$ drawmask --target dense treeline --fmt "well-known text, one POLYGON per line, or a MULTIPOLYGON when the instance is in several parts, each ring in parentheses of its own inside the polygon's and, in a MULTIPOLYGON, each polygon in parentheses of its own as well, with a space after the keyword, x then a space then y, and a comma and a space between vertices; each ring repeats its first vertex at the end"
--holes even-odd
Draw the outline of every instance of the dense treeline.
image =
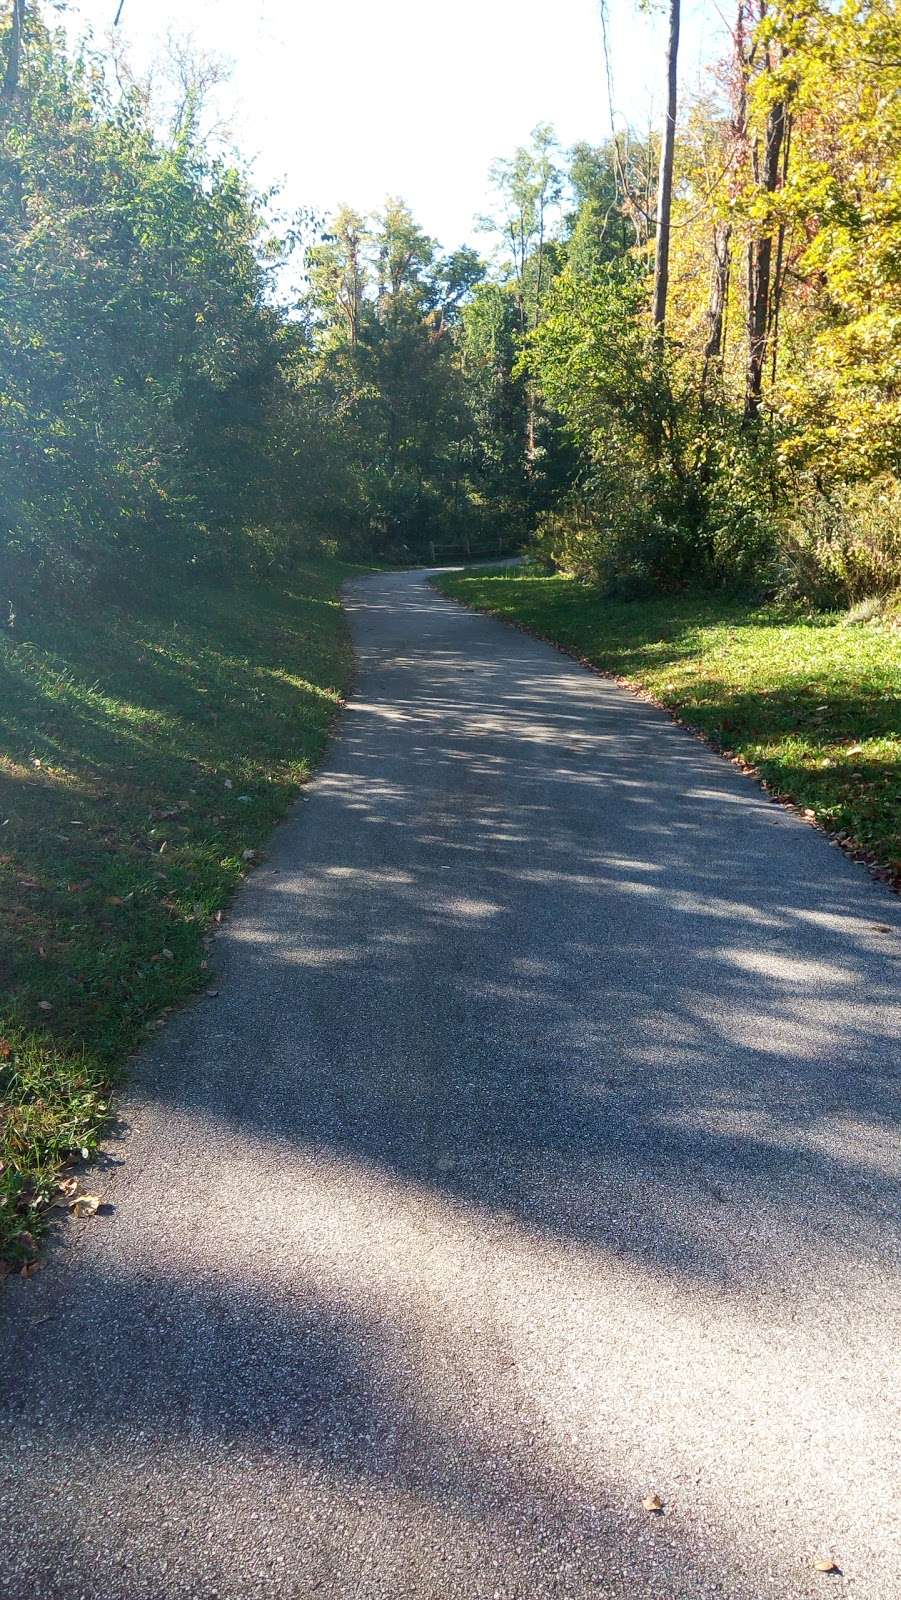
POLYGON ((212 152, 200 134, 202 78, 184 85, 175 120, 164 129, 148 91, 98 53, 72 58, 32 5, 7 6, 0 46, 6 69, 0 105, 0 255, 0 598, 13 614, 42 592, 77 600, 97 589, 142 586, 149 568, 240 570, 248 563, 283 566, 325 540, 342 552, 413 558, 509 545, 529 521, 524 384, 512 376, 517 340, 516 310, 507 294, 479 285, 485 270, 471 248, 444 256, 397 199, 366 220, 345 209, 308 244, 306 290, 299 304, 280 303, 281 267, 291 240, 272 233, 265 204, 232 161, 212 152))
POLYGON ((568 254, 524 357, 533 379, 579 445, 582 467, 575 484, 542 523, 542 548, 564 568, 628 589, 694 581, 752 585, 831 605, 901 586, 901 20, 893 0, 739 0, 731 50, 714 97, 692 105, 675 127, 674 174, 667 243, 668 296, 651 301, 652 265, 660 266, 660 200, 647 177, 655 165, 644 158, 630 173, 628 140, 616 140, 601 156, 587 215, 603 220, 602 248, 568 254), (634 224, 632 238, 620 232, 623 218, 634 224))
POLYGON ((298 303, 281 304, 283 239, 241 171, 200 137, 202 81, 185 83, 177 115, 164 129, 146 90, 99 57, 72 58, 32 5, 6 4, 0 113, 0 598, 13 612, 41 592, 79 597, 105 586, 140 585, 147 569, 278 567, 325 541, 349 555, 418 559, 507 549, 532 537, 555 564, 622 591, 703 582, 788 591, 828 604, 894 588, 901 582, 901 94, 901 27, 893 0, 739 0, 732 53, 709 100, 690 105, 675 127, 671 205, 664 208, 657 139, 626 136, 560 153, 549 128, 491 171, 496 198, 486 262, 469 246, 444 254, 398 198, 367 218, 347 208, 307 235, 304 290, 298 303))
POLYGON ((1 592, 15 605, 30 585, 79 591, 113 573, 120 583, 151 562, 229 559, 236 532, 268 512, 265 459, 282 330, 265 294, 266 266, 259 249, 261 210, 235 171, 206 157, 197 141, 191 104, 165 144, 154 136, 146 96, 133 86, 111 97, 101 60, 72 64, 32 11, 27 12, 17 77, 3 95, 0 182, 0 416, 0 489, 3 525, 1 592))

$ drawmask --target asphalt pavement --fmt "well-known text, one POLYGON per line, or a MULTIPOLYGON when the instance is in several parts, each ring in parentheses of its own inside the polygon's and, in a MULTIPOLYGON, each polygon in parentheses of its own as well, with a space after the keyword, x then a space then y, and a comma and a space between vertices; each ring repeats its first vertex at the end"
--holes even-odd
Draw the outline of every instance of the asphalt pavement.
POLYGON ((751 1600, 814 1597, 896 1600, 901 1591, 899 1531, 900 1171, 897 1123, 899 900, 652 705, 517 632, 451 604, 414 572, 355 581, 347 596, 358 659, 356 686, 323 766, 238 897, 214 944, 215 989, 177 1015, 136 1062, 117 1133, 89 1184, 106 1202, 96 1219, 62 1223, 43 1272, 0 1293, 0 1594, 7 1600, 534 1600, 751 1600))

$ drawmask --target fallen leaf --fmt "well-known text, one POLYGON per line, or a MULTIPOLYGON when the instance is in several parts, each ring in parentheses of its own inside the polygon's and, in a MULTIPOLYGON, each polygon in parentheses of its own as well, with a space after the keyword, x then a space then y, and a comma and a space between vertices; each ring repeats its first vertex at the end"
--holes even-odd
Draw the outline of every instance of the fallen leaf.
POLYGON ((174 960, 174 953, 169 949, 164 947, 161 952, 163 958, 170 961, 174 960))
POLYGON ((645 1510, 652 1513, 661 1513, 663 1510, 663 1500, 655 1493, 649 1495, 644 1499, 643 1504, 645 1510))
POLYGON ((242 853, 242 859, 245 861, 250 861, 254 859, 256 852, 252 849, 245 849, 242 853))
POLYGON ((826 1557, 815 1560, 814 1569, 819 1572, 825 1574, 838 1573, 840 1570, 836 1562, 832 1558, 826 1557))
POLYGON ((219 994, 219 989, 215 987, 209 987, 206 991, 207 995, 211 997, 217 997, 219 994))
POLYGON ((0 1038, 0 1059, 8 1059, 12 1053, 12 1048, 8 1040, 4 1038, 0 1038))
POLYGON ((84 1217, 93 1216, 99 1209, 101 1202, 98 1196, 89 1194, 83 1194, 75 1197, 69 1203, 69 1208, 76 1217, 84 1217))
POLYGON ((38 1003, 38 1008, 46 1012, 53 1010, 52 1003, 46 1000, 40 1000, 38 1003))
POLYGON ((19 1276, 24 1279, 29 1279, 42 1268, 43 1263, 36 1261, 31 1261, 23 1265, 20 1270, 19 1276))
POLYGON ((53 1208, 67 1208, 77 1193, 78 1185, 78 1180, 73 1177, 59 1180, 57 1184, 57 1192, 50 1203, 53 1208))

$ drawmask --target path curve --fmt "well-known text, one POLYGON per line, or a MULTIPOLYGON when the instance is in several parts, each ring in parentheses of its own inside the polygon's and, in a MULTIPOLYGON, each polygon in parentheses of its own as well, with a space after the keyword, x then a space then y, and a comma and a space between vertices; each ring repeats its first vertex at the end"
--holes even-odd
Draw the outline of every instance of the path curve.
POLYGON ((0 1594, 8 1600, 241 1600, 245 1597, 422 1600, 849 1596, 882 1600, 898 1595, 897 1452, 899 1165, 891 1086, 898 1007, 899 902, 658 710, 532 639, 445 601, 414 573, 367 578, 348 589, 359 679, 324 767, 240 895, 215 947, 219 992, 184 1010, 140 1060, 123 1110, 128 1129, 97 1178, 111 1213, 67 1228, 43 1272, 0 1296, 0 1594), (833 1554, 843 1574, 824 1579, 812 1565, 833 1554))

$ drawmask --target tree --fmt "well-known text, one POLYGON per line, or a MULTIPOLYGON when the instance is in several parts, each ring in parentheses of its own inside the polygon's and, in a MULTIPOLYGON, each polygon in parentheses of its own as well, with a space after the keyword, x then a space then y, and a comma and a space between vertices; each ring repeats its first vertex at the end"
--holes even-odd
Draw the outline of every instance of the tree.
POLYGON ((677 79, 681 0, 668 0, 668 37, 666 57, 666 112, 661 145, 657 203, 657 217, 652 314, 654 328, 660 336, 665 328, 668 296, 673 173, 677 114, 678 83, 677 79))
POLYGON ((277 319, 269 302, 269 279, 261 246, 262 210, 233 167, 208 157, 186 127, 168 144, 158 136, 146 94, 131 83, 116 101, 94 65, 70 61, 35 13, 28 16, 28 71, 0 124, 0 248, 6 266, 0 288, 0 510, 6 586, 41 583, 73 594, 101 575, 175 558, 228 560, 247 524, 270 503, 264 449, 266 415, 277 363, 277 319))
POLYGON ((530 145, 519 147, 511 158, 498 160, 491 167, 490 178, 501 204, 496 216, 481 219, 483 228, 499 236, 507 253, 504 265, 514 285, 520 332, 524 335, 537 325, 541 315, 542 300, 549 281, 548 263, 549 223, 562 197, 563 175, 556 159, 558 148, 553 130, 549 124, 540 124, 533 130, 530 145))
MULTIPOLYGON (((495 161, 489 173, 501 206, 496 217, 482 219, 482 227, 499 235, 506 253, 502 259, 502 271, 511 283, 516 303, 519 335, 522 340, 540 324, 544 300, 552 276, 553 259, 550 236, 550 223, 562 197, 564 177, 556 159, 558 149, 553 129, 547 124, 536 125, 529 145, 519 147, 511 158, 495 161)), ((533 472, 537 457, 538 398, 530 386, 527 391, 526 470, 533 472)))
POLYGON ((2 89, 2 98, 9 101, 18 89, 22 43, 25 24, 25 0, 12 0, 12 6, 8 33, 6 61, 2 89))
POLYGON ((366 282, 365 253, 371 239, 362 215, 343 205, 335 214, 320 241, 307 251, 307 264, 312 290, 312 297, 319 316, 346 335, 352 348, 356 346, 360 332, 366 282))
MULTIPOLYGON (((767 31, 761 30, 759 37, 763 53, 763 70, 758 89, 758 103, 766 99, 765 119, 762 136, 754 139, 752 145, 753 174, 758 196, 755 211, 762 225, 750 237, 748 255, 748 354, 744 412, 746 421, 755 421, 760 410, 768 339, 774 321, 773 276, 773 212, 771 199, 786 180, 789 148, 789 125, 783 80, 773 70, 779 55, 778 47, 767 31)), ((776 296, 780 291, 780 261, 776 274, 776 296)), ((781 257, 784 235, 781 226, 779 232, 779 252, 781 257)), ((761 0, 762 16, 766 17, 765 0, 761 0)))
POLYGON ((566 252, 568 261, 576 272, 590 274, 599 263, 621 258, 635 241, 634 224, 627 213, 627 199, 621 191, 619 173, 623 157, 611 140, 596 148, 581 142, 570 151, 569 184, 575 204, 574 209, 566 219, 566 252))

